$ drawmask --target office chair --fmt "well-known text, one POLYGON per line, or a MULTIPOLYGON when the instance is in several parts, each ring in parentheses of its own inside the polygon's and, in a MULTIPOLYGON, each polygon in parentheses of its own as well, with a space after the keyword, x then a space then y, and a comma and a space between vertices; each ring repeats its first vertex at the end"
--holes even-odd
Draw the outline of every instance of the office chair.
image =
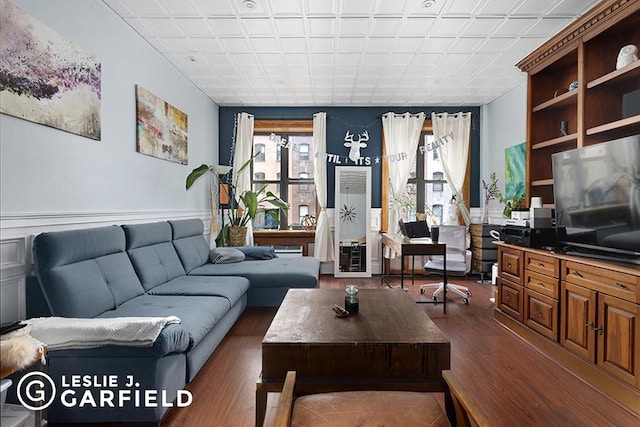
MULTIPOLYGON (((439 227, 439 234, 438 243, 446 243, 446 270, 448 276, 465 276, 471 269, 471 251, 466 249, 466 235, 467 231, 465 226, 451 225, 443 225, 439 227)), ((425 273, 429 274, 433 273, 438 274, 442 274, 444 268, 443 257, 439 256, 430 256, 424 267, 425 273)), ((447 291, 462 296, 464 305, 468 305, 471 293, 467 287, 447 282, 447 291)), ((420 286, 420 293, 424 294, 427 288, 436 288, 431 297, 434 301, 438 301, 438 295, 444 291, 444 283, 434 283, 432 284, 425 284, 420 286)))

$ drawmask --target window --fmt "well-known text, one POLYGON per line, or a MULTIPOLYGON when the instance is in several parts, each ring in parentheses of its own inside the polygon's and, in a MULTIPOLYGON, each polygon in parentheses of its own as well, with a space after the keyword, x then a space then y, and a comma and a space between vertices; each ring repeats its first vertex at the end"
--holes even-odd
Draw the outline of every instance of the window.
POLYGON ((267 189, 289 203, 290 209, 287 216, 280 215, 280 229, 286 229, 290 227, 301 228, 301 218, 307 214, 315 215, 317 208, 315 189, 313 178, 313 163, 310 159, 310 154, 313 150, 313 143, 312 134, 313 126, 312 121, 255 121, 253 154, 260 153, 259 157, 264 155, 265 162, 252 162, 252 166, 253 188, 259 188, 266 184, 267 189), (279 138, 274 140, 268 137, 274 132, 279 138))
MULTIPOLYGON (((404 193, 398 197, 401 210, 401 216, 404 221, 415 221, 420 214, 426 214, 430 223, 442 224, 443 220, 447 216, 449 204, 452 194, 451 190, 444 177, 443 166, 432 147, 434 140, 430 127, 430 121, 426 121, 423 130, 417 153, 409 175, 409 179, 404 193)), ((390 209, 393 203, 389 187, 383 187, 383 201, 387 202, 390 209)), ((383 210, 385 225, 388 218, 383 210)), ((383 162, 383 169, 388 168, 383 162)))
POLYGON ((257 172, 255 173, 254 174, 254 191, 259 191, 262 186, 262 184, 258 181, 264 181, 265 179, 265 173, 261 172, 257 172))
POLYGON ((300 144, 299 147, 299 153, 298 160, 303 161, 308 161, 309 159, 309 145, 307 144, 300 144))
POLYGON ((433 186, 433 191, 436 192, 442 192, 444 188, 444 176, 443 172, 433 172, 432 176, 433 186))
POLYGON ((254 157, 255 155, 254 161, 257 162, 265 162, 266 160, 266 155, 265 144, 254 144, 254 157))
POLYGON ((309 206, 307 205, 300 205, 299 208, 299 220, 301 223, 304 217, 304 216, 309 214, 309 206))
MULTIPOLYGON (((300 184, 298 187, 299 191, 303 192, 307 192, 309 190, 308 185, 309 184, 303 183, 305 184, 300 184)), ((299 178, 302 179, 307 179, 309 178, 309 174, 306 172, 302 172, 299 174, 299 178)))
POLYGON ((439 204, 433 204, 432 207, 433 216, 435 217, 438 224, 442 224, 443 220, 443 205, 439 204))

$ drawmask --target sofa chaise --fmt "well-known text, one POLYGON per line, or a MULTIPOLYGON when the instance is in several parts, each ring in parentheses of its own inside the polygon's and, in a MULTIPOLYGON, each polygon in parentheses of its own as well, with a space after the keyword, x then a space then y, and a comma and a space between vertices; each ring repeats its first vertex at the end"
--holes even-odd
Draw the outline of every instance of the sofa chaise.
MULTIPOLYGON (((203 235, 202 220, 195 219, 44 233, 35 237, 33 246, 35 274, 38 280, 38 295, 27 295, 27 304, 40 302, 47 312, 39 315, 73 318, 156 317, 177 316, 181 323, 165 326, 151 347, 131 347, 124 345, 111 345, 85 349, 62 349, 49 351, 48 372, 60 392, 64 390, 62 378, 73 376, 116 376, 121 384, 134 377, 140 391, 153 390, 167 402, 174 402, 177 395, 196 375, 248 305, 279 305, 288 287, 317 287, 320 263, 316 258, 305 257, 294 260, 283 258, 223 265, 209 263, 209 247, 203 235)), ((160 405, 149 407, 127 400, 119 407, 64 406, 58 398, 48 410, 49 423, 56 424, 99 422, 117 422, 158 424, 171 405, 160 405)), ((73 390, 78 397, 88 392, 98 397, 100 391, 94 387, 81 387, 73 390)))

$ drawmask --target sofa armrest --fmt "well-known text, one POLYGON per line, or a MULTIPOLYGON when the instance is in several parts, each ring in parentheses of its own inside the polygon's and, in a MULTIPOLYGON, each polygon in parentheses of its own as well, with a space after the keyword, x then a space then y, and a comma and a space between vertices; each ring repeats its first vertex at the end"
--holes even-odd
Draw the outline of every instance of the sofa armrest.
POLYGON ((158 356, 163 356, 172 353, 187 351, 192 345, 190 335, 188 331, 178 324, 174 324, 170 325, 167 325, 161 332, 154 343, 152 347, 154 354, 158 356))

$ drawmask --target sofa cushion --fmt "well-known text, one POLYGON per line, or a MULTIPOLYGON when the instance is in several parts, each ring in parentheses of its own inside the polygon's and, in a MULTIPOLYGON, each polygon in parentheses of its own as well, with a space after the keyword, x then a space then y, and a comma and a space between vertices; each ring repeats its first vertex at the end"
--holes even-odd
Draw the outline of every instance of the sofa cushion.
POLYGON ((231 264, 206 264, 191 271, 189 275, 229 276, 233 275, 247 278, 250 282, 252 287, 278 287, 301 288, 315 288, 318 282, 320 263, 318 259, 313 257, 281 257, 268 260, 254 260, 231 264))
POLYGON ((178 331, 171 331, 173 327, 181 328, 189 334, 189 348, 194 346, 213 329, 216 324, 230 309, 229 300, 223 297, 211 296, 185 296, 177 295, 165 296, 144 294, 128 301, 117 308, 103 313, 97 317, 106 318, 135 316, 140 317, 178 316, 182 323, 165 328, 172 334, 177 334, 165 337, 171 343, 174 339, 179 339, 180 335, 178 331))
POLYGON ((147 290, 180 276, 185 275, 185 271, 171 242, 171 226, 166 222, 159 223, 126 225, 122 226, 127 239, 126 244, 128 254, 143 286, 147 290))
POLYGON ((35 236, 33 247, 35 272, 51 315, 67 317, 93 317, 143 293, 143 288, 125 251, 125 236, 121 227, 111 226, 97 228, 45 233, 35 236))
POLYGON ((274 248, 270 246, 245 246, 243 247, 238 247, 237 249, 245 254, 245 260, 261 260, 277 258, 278 256, 276 253, 274 248))
POLYGON ((234 277, 218 276, 214 277, 208 276, 182 276, 160 285, 150 290, 148 294, 155 295, 175 295, 198 296, 218 296, 226 298, 232 307, 249 289, 250 283, 245 277, 234 277))
POLYGON ((210 262, 214 264, 223 264, 236 263, 244 261, 245 257, 244 253, 235 248, 229 247, 211 248, 210 255, 210 262))
POLYGON ((173 243, 184 268, 187 273, 197 267, 201 266, 209 261, 210 251, 209 246, 203 236, 204 228, 201 219, 189 219, 187 220, 173 220, 169 221, 173 232, 173 243))

